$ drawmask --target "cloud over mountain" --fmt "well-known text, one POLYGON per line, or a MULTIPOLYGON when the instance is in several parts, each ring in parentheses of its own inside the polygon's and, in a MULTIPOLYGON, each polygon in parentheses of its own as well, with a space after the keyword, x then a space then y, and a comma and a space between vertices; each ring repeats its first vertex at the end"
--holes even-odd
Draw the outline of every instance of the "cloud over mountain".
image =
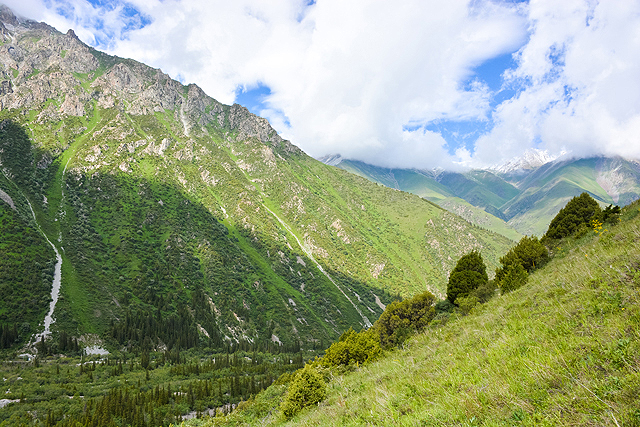
POLYGON ((259 109, 283 135, 315 157, 333 153, 385 166, 428 168, 495 164, 532 148, 547 149, 552 155, 564 150, 577 154, 601 154, 640 157, 640 87, 636 81, 639 74, 640 4, 618 0, 597 3, 585 0, 518 2, 485 0, 442 2, 327 1, 279 0, 266 3, 254 1, 135 0, 100 6, 82 0, 6 1, 18 12, 33 19, 45 20, 63 31, 72 26, 82 39, 120 56, 131 57, 160 68, 185 82, 195 82, 220 102, 233 103, 239 91, 266 88, 258 101, 259 109), (463 122, 473 137, 460 137, 457 131, 445 133, 429 125, 437 122, 454 127, 463 122), (479 66, 494 58, 512 54, 514 59, 504 66, 478 72, 479 66), (489 79, 502 81, 502 88, 489 87, 489 79))

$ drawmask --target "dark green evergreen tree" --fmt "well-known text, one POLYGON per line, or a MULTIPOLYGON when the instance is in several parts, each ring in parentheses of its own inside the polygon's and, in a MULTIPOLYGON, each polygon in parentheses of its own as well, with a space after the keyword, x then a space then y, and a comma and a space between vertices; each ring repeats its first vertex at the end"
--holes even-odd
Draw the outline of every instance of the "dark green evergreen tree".
POLYGON ((598 204, 588 193, 584 192, 579 196, 577 196, 570 200, 565 207, 561 209, 559 213, 553 218, 545 235, 546 238, 555 239, 560 239, 571 235, 580 229, 590 227, 590 223, 592 219, 600 219, 601 214, 601 210, 598 204))
POLYGON ((504 275, 502 279, 499 283, 499 286, 503 294, 510 292, 522 286, 527 282, 528 278, 528 274, 524 267, 519 263, 515 262, 504 267, 504 275))
POLYGON ((618 219, 621 212, 621 210, 619 206, 610 205, 603 210, 601 215, 602 223, 615 223, 618 219))
POLYGON ((457 297, 463 297, 468 295, 480 286, 486 285, 488 281, 488 276, 486 272, 486 266, 481 255, 478 251, 474 250, 460 258, 450 275, 447 287, 447 298, 450 302, 455 304, 457 297))
POLYGON ((501 282, 505 276, 507 268, 512 265, 518 264, 522 266, 526 273, 529 273, 543 264, 548 260, 548 252, 545 246, 534 236, 524 236, 517 245, 510 249, 506 255, 500 258, 502 266, 497 269, 495 279, 497 285, 502 288, 501 282))

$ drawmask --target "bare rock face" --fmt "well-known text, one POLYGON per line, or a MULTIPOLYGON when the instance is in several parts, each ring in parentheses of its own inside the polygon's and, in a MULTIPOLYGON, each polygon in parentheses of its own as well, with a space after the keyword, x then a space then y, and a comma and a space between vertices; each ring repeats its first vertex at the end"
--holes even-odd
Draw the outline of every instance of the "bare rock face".
POLYGON ((2 95, 9 94, 13 92, 12 88, 11 81, 5 81, 7 80, 0 82, 0 96, 2 95))
POLYGON ((111 90, 118 92, 131 93, 139 93, 142 89, 142 83, 132 71, 124 64, 116 64, 105 76, 105 80, 111 90))
MULTIPOLYGON (((65 35, 45 24, 18 19, 6 6, 0 6, 0 51, 0 110, 9 109, 18 110, 25 115, 28 110, 38 110, 37 119, 39 123, 55 122, 65 117, 82 117, 93 113, 96 107, 102 109, 115 109, 122 113, 137 116, 170 113, 177 124, 172 131, 181 138, 190 139, 208 135, 209 126, 228 132, 229 145, 255 138, 279 155, 301 153, 299 149, 281 138, 266 119, 254 115, 240 105, 226 106, 207 96, 201 88, 194 84, 184 86, 161 71, 132 60, 108 56, 85 45, 71 29, 65 35)), ((120 153, 131 152, 132 142, 125 140, 132 131, 128 125, 115 123, 111 126, 124 126, 119 130, 113 128, 111 137, 123 143, 120 153)), ((148 146, 144 151, 149 154, 162 156, 172 145, 172 141, 162 140, 148 146)), ((193 159, 195 154, 182 145, 175 147, 178 158, 193 159)))
POLYGON ((170 77, 159 70, 153 70, 154 75, 151 79, 151 84, 137 92, 135 97, 131 95, 130 100, 131 104, 129 112, 136 115, 147 114, 151 114, 154 112, 163 112, 167 110, 174 110, 178 109, 182 102, 183 87, 180 83, 169 78, 170 77))
POLYGON ((84 105, 90 98, 89 94, 76 93, 76 88, 80 83, 71 73, 85 73, 96 69, 99 64, 96 58, 91 54, 91 50, 79 40, 72 31, 63 35, 45 24, 39 24, 31 21, 21 22, 13 15, 9 9, 3 6, 0 10, 1 32, 6 44, 0 46, 0 71, 5 80, 0 83, 0 109, 18 109, 39 107, 49 99, 59 99, 62 104, 61 112, 75 116, 84 115, 84 105))
POLYGON ((238 104, 234 104, 230 109, 228 118, 231 129, 236 129, 239 131, 238 136, 238 140, 246 139, 252 137, 258 138, 263 143, 269 142, 274 143, 278 143, 283 140, 270 125, 266 119, 254 115, 246 108, 238 104))
POLYGON ((70 116, 84 116, 85 112, 84 110, 84 106, 77 95, 69 94, 65 98, 65 100, 60 108, 60 112, 66 114, 70 116))
POLYGON ((0 21, 4 24, 8 24, 11 26, 15 26, 19 25, 17 18, 13 13, 10 8, 4 5, 0 5, 0 21))

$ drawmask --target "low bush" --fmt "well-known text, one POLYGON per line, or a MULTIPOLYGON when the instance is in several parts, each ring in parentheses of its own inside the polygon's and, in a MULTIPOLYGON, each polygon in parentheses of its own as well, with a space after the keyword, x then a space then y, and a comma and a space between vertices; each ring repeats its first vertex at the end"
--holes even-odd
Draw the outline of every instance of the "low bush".
POLYGON ((361 364, 375 360, 383 353, 375 331, 373 329, 363 330, 358 333, 351 328, 341 336, 338 342, 333 343, 329 348, 325 350, 325 355, 320 362, 324 367, 330 367, 342 365, 361 364))
POLYGON ((500 288, 503 294, 510 292, 522 286, 527 283, 528 277, 528 273, 521 264, 517 263, 513 263, 506 266, 503 278, 500 282, 500 288))
POLYGON ((326 384, 322 376, 314 366, 310 365, 306 365, 303 369, 299 370, 290 384, 280 408, 284 416, 289 420, 305 407, 319 403, 326 397, 326 384))
POLYGON ((435 306, 436 299, 434 295, 427 291, 412 298, 400 302, 396 301, 389 304, 376 323, 375 321, 374 328, 378 334, 380 343, 384 349, 399 345, 411 335, 416 332, 424 329, 435 316, 435 306))
POLYGON ((456 303, 459 309, 464 315, 468 315, 479 302, 478 298, 472 294, 463 297, 459 297, 456 301, 456 303))

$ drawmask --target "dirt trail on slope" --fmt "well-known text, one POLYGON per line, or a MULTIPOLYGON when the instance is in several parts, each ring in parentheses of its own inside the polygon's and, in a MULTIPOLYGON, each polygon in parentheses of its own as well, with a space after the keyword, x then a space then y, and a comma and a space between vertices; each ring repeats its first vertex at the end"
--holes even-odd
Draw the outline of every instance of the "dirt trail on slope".
POLYGON ((293 232, 289 226, 264 204, 261 205, 276 218, 285 229, 291 234, 298 244, 300 248, 304 251, 307 256, 316 266, 320 271, 323 274, 329 279, 351 304, 362 318, 364 322, 366 328, 370 328, 372 325, 370 321, 353 302, 340 287, 314 258, 311 252, 308 248, 304 246, 293 232))

